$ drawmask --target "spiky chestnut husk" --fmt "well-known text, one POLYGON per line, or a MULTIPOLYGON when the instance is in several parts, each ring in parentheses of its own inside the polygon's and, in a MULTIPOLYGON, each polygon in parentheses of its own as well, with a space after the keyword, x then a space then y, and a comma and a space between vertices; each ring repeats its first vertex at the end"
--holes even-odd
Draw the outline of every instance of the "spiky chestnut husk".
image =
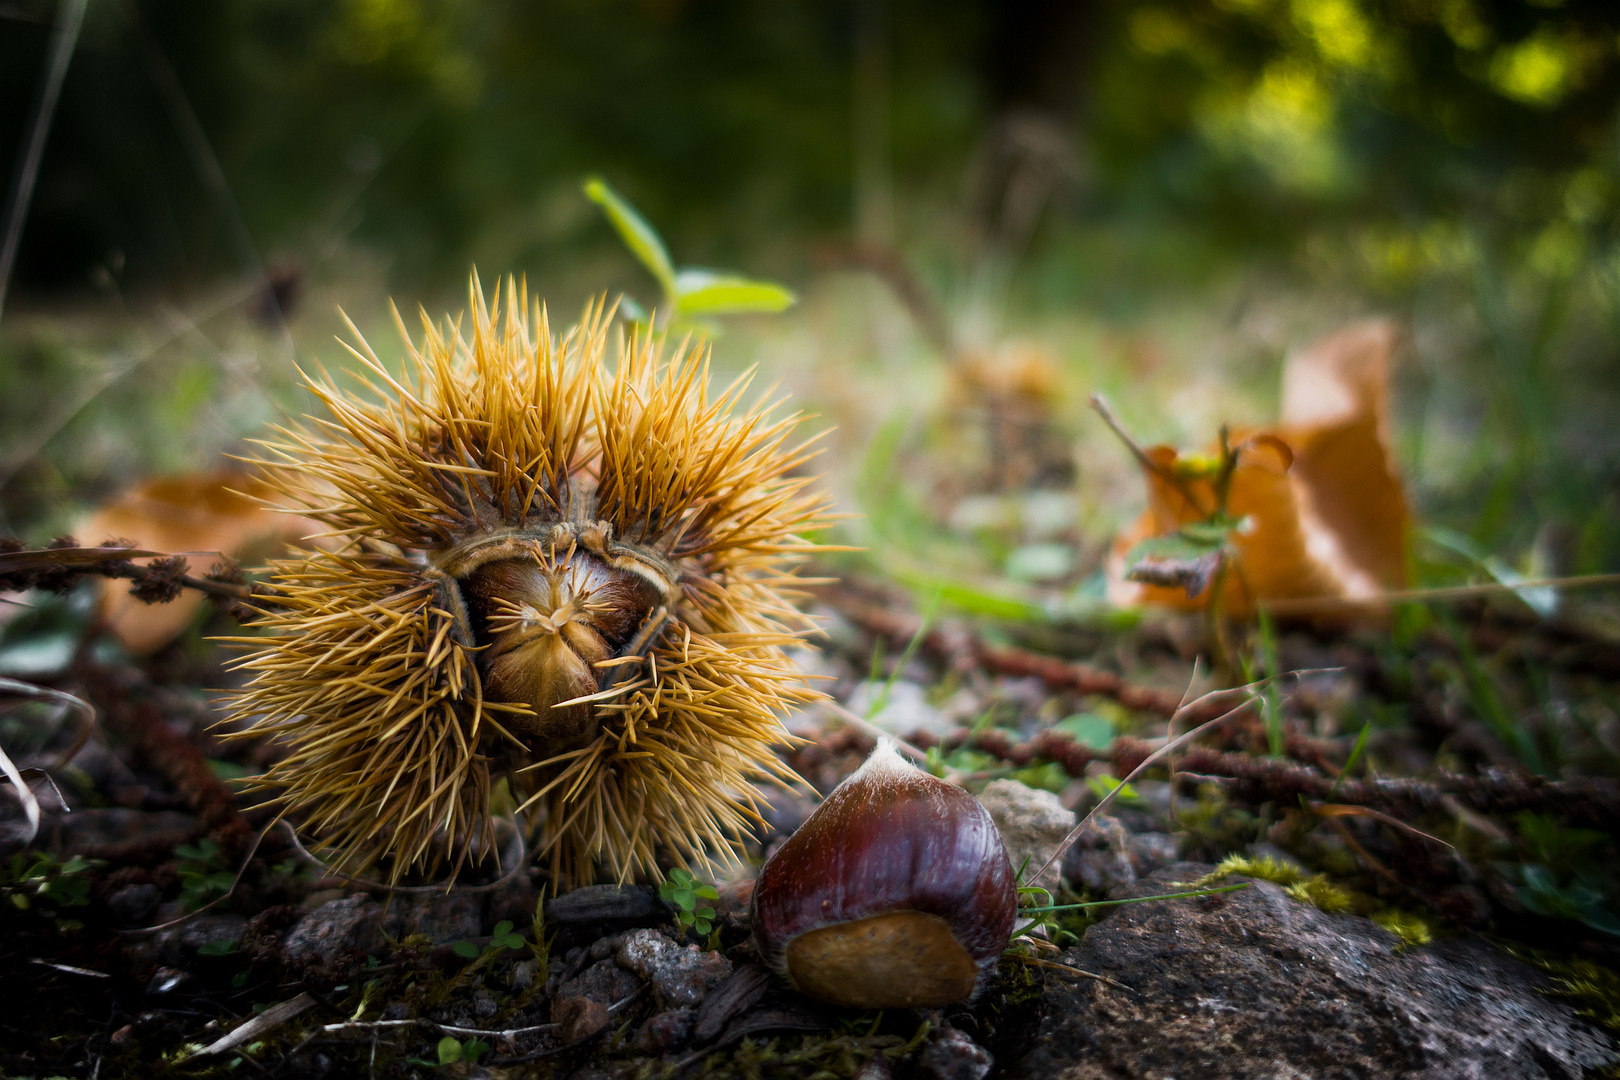
POLYGON ((273 563, 268 583, 277 591, 239 663, 254 676, 231 706, 246 735, 274 734, 290 751, 258 780, 321 840, 340 868, 356 870, 389 856, 391 877, 492 848, 491 777, 510 775, 525 809, 539 808, 542 850, 560 884, 587 881, 601 866, 619 880, 650 871, 660 846, 688 863, 736 849, 757 817, 755 783, 793 777, 772 750, 787 738, 778 713, 813 698, 782 651, 809 628, 791 604, 794 565, 811 547, 796 534, 824 523, 824 501, 791 473, 810 455, 789 441, 798 416, 772 419, 768 404, 738 411, 747 377, 712 397, 705 352, 684 347, 666 360, 655 341, 635 336, 621 344, 615 371, 604 368, 610 322, 598 305, 560 341, 515 283, 488 305, 473 277, 471 335, 424 320, 420 345, 404 329, 407 374, 396 380, 360 339, 365 398, 343 391, 325 374, 305 380, 331 417, 281 429, 260 466, 286 507, 328 524, 336 548, 273 563))

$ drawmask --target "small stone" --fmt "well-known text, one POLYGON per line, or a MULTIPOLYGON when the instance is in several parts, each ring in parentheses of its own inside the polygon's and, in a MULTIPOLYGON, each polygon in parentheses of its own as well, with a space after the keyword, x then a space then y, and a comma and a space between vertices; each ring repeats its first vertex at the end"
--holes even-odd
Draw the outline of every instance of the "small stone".
POLYGON ((364 895, 331 901, 300 919, 285 936, 284 945, 288 957, 295 961, 327 962, 351 950, 370 952, 380 949, 382 941, 379 925, 381 911, 377 904, 364 895))
POLYGON ((1178 861, 1181 856, 1181 844, 1179 839, 1171 834, 1150 831, 1130 834, 1127 844, 1127 853, 1136 877, 1144 877, 1157 871, 1160 867, 1178 861))
POLYGON ((615 955, 618 966, 650 980, 659 1003, 665 1008, 696 1007, 710 990, 733 971, 733 964, 718 953, 702 951, 695 945, 680 946, 664 934, 651 930, 637 930, 624 936, 615 955))
POLYGON ((382 1015, 382 1019, 395 1021, 409 1018, 409 1006, 403 1002, 393 1002, 386 1006, 382 1015))
POLYGON ((479 937, 482 932, 482 894, 454 890, 447 892, 436 890, 430 893, 406 894, 395 897, 393 908, 401 918, 401 937, 421 933, 436 945, 479 937))
POLYGON ((659 1056, 684 1047, 691 1039, 697 1012, 689 1007, 660 1012, 649 1018, 636 1035, 631 1045, 635 1052, 650 1056, 659 1056))
POLYGON ((600 1002, 581 996, 571 996, 558 999, 552 1006, 552 1022, 559 1025, 559 1034, 565 1044, 577 1043, 598 1034, 608 1026, 611 1018, 606 1006, 600 1002))
POLYGON ((144 925, 147 917, 157 906, 161 899, 161 891, 153 884, 127 884, 118 887, 107 893, 104 901, 118 926, 128 929, 144 925))
POLYGON ((186 966, 196 959, 200 951, 207 949, 206 955, 220 955, 232 951, 243 936, 247 922, 244 917, 237 915, 217 915, 202 914, 193 917, 177 926, 165 928, 152 937, 157 959, 163 964, 174 967, 186 966))
POLYGON ((557 989, 555 995, 558 999, 577 996, 586 997, 606 1005, 612 1005, 634 994, 641 988, 641 984, 633 975, 619 967, 610 959, 605 959, 587 968, 576 977, 561 984, 557 989))
POLYGON ((571 891, 546 903, 544 909, 546 923, 553 925, 582 925, 596 923, 627 923, 650 925, 666 920, 669 913, 651 886, 629 886, 597 885, 571 891))
POLYGON ((612 935, 595 940, 587 949, 587 958, 594 963, 611 958, 617 949, 620 939, 620 935, 612 935))
POLYGON ((157 995, 172 993, 184 987, 192 979, 188 972, 165 966, 157 969, 146 987, 146 994, 157 995))
POLYGON ((535 960, 525 960, 515 966, 510 977, 510 986, 515 990, 522 991, 533 987, 537 965, 535 960))
POLYGON ((480 991, 474 995, 473 1011, 478 1018, 487 1019, 495 1015, 498 1010, 497 1002, 493 995, 487 991, 480 991))
POLYGON ((1051 857, 1075 825, 1075 816, 1055 793, 1034 789, 1012 779, 997 779, 986 786, 979 799, 997 825, 1015 873, 1023 867, 1022 884, 1040 886, 1055 895, 1060 882, 1060 867, 1054 865, 1037 879, 1036 873, 1051 857))
POLYGON ((860 1067, 851 1080, 893 1080, 893 1068, 887 1057, 880 1052, 867 1059, 860 1067))
POLYGON ((993 1056, 958 1029, 946 1027, 924 1049, 919 1057, 917 1076, 929 1080, 983 1080, 993 1066, 993 1056))
POLYGON ((1138 876, 1130 855, 1130 835, 1118 819, 1108 815, 1097 815, 1089 821, 1065 856, 1063 869, 1065 877, 1076 885, 1095 892, 1108 893, 1114 889, 1134 883, 1138 876))

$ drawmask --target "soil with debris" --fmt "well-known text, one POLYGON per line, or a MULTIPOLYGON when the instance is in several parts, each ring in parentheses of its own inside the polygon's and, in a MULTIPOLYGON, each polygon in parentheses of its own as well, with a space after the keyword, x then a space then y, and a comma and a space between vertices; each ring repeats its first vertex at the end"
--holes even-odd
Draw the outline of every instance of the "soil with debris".
MULTIPOLYGON (((172 651, 139 666, 81 652, 49 682, 95 703, 101 724, 64 769, 57 761, 77 741, 73 725, 49 710, 13 714, 44 733, 12 756, 53 776, 70 812, 38 781, 44 815, 37 840, 26 846, 14 799, 0 818, 0 958, 9 1004, 0 1013, 0 1075, 11 1077, 809 1077, 1126 1080, 1292 1077, 1576 1078, 1620 1070, 1620 947, 1602 919, 1612 890, 1616 788, 1600 761, 1612 731, 1563 743, 1599 766, 1536 775, 1435 683, 1445 643, 1406 663, 1408 716, 1357 750, 1344 717, 1390 703, 1391 664, 1351 641, 1294 633, 1279 642, 1285 666, 1341 669, 1303 682, 1284 698, 1276 727, 1259 711, 1236 719, 1123 791, 1042 878, 1036 872, 1083 814, 1162 739, 1191 667, 1170 636, 1137 631, 1124 663, 1120 638, 992 641, 964 623, 924 627, 867 598, 845 596, 827 610, 832 647, 806 659, 840 701, 929 751, 990 808, 1016 865, 1061 903, 1097 902, 1243 884, 1238 891, 1058 912, 1015 944, 990 987, 970 1006, 877 1013, 832 1009, 804 1000, 758 964, 747 911, 752 871, 815 807, 811 789, 776 794, 746 870, 720 885, 714 934, 699 939, 650 885, 595 886, 556 896, 535 867, 477 867, 453 888, 386 891, 325 874, 233 779, 264 766, 274 749, 215 738, 213 708, 193 687, 226 684, 228 674, 172 651), (898 657, 877 680, 870 661, 879 639, 898 657)), ((787 760, 816 790, 827 791, 861 762, 873 740, 832 713, 813 709, 792 720, 808 739, 787 760)), ((1594 647, 1559 661, 1583 680, 1610 654, 1594 647)), ((1547 734, 1563 716, 1549 707, 1535 729, 1547 734)))

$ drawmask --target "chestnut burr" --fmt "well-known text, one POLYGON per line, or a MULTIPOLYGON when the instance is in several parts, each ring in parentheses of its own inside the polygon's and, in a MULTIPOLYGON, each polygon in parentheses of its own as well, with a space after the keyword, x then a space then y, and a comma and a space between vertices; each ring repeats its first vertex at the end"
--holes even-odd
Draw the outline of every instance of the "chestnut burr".
POLYGON ((967 791, 905 763, 886 739, 856 773, 846 778, 765 864, 752 896, 754 935, 762 959, 803 994, 826 1003, 862 1008, 939 1007, 974 996, 1008 945, 1018 905, 1015 875, 991 816, 967 791))

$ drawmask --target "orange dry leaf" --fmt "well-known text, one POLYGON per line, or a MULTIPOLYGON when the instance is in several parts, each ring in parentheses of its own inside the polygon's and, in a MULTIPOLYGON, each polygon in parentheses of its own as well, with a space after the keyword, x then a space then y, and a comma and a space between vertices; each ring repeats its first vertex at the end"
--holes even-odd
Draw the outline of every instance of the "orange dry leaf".
MULTIPOLYGON (((255 562, 285 541, 292 541, 320 530, 311 520, 275 512, 257 500, 269 491, 256 479, 242 472, 219 471, 150 480, 134 488, 92 515, 79 531, 94 542, 115 537, 131 541, 139 548, 186 556, 193 574, 205 573, 224 556, 240 561, 255 562)), ((204 597, 188 589, 172 602, 146 605, 130 595, 127 581, 100 581, 100 610, 106 626, 136 655, 150 654, 169 642, 190 624, 204 597)))
MULTIPOLYGON (((1289 357, 1283 376, 1283 418, 1272 432, 1232 439, 1239 451, 1228 502, 1228 516, 1244 523, 1228 540, 1234 557, 1222 594, 1223 610, 1239 618, 1253 614, 1259 601, 1304 598, 1371 598, 1407 583, 1406 549, 1409 513, 1388 440, 1390 361, 1399 333, 1390 321, 1376 320, 1354 324, 1289 357)), ((1189 609, 1206 607, 1214 590, 1189 597, 1186 589, 1126 581, 1125 555, 1138 543, 1205 520, 1217 503, 1212 481, 1190 476, 1177 487, 1157 470, 1145 468, 1149 509, 1115 544, 1110 564, 1110 597, 1119 603, 1149 603, 1189 609)), ((1145 451, 1159 469, 1185 475, 1193 458, 1164 445, 1145 451)))

